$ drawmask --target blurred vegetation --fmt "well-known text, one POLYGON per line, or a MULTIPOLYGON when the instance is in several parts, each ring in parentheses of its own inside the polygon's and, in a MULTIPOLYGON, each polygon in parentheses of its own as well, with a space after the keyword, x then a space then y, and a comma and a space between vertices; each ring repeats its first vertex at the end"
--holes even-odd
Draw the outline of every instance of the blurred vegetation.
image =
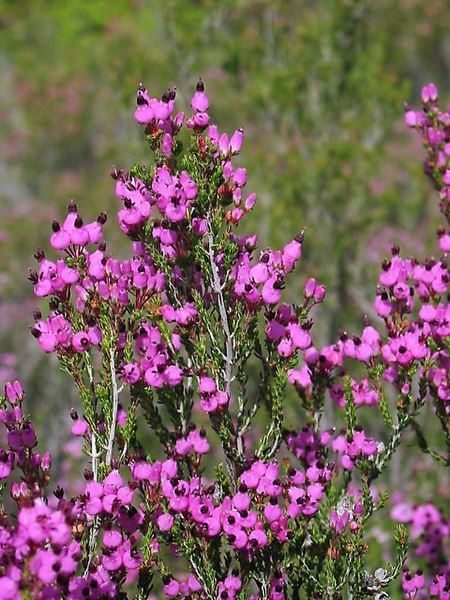
MULTIPOLYGON (((212 116, 228 133, 243 125, 247 137, 242 159, 249 172, 249 187, 258 193, 259 203, 245 226, 248 231, 257 231, 265 244, 281 245, 306 226, 305 258, 301 264, 297 289, 290 291, 292 300, 306 277, 315 276, 328 286, 328 297, 316 326, 323 344, 333 339, 340 327, 358 328, 365 312, 371 317, 378 264, 397 240, 406 252, 423 254, 431 245, 437 215, 436 198, 421 172, 421 146, 403 124, 403 102, 417 103, 421 85, 435 80, 443 96, 450 97, 450 6, 446 0, 237 0, 90 1, 0 0, 0 342, 2 352, 13 351, 17 354, 17 370, 26 383, 41 421, 49 421, 55 450, 65 430, 54 404, 74 401, 52 363, 40 354, 27 332, 34 304, 26 276, 36 247, 48 247, 49 219, 63 216, 68 198, 75 198, 85 218, 93 218, 101 208, 109 211, 108 237, 115 249, 123 253, 127 245, 114 223, 118 204, 109 175, 113 163, 124 169, 138 161, 149 161, 147 150, 132 116, 136 86, 142 80, 153 94, 161 94, 168 86, 177 85, 178 107, 186 109, 198 75, 205 81, 212 105, 212 116)), ((399 464, 395 476, 403 477, 399 464)))

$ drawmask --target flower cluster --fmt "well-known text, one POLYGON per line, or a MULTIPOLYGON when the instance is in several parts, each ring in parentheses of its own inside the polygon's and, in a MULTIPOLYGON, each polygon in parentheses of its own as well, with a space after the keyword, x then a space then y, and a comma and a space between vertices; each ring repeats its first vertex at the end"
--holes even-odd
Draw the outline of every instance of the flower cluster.
POLYGON ((281 299, 283 286, 287 274, 293 270, 301 255, 302 234, 298 238, 286 245, 282 251, 273 251, 269 250, 262 253, 258 262, 252 266, 251 261, 251 255, 248 250, 244 250, 239 257, 232 275, 235 280, 234 290, 237 296, 243 298, 251 305, 257 305, 262 302, 270 306, 278 304, 281 299))
MULTIPOLYGON (((291 468, 284 478, 280 478, 280 468, 277 462, 265 463, 258 461, 240 475, 238 491, 231 495, 224 496, 220 503, 216 500, 214 487, 205 487, 200 476, 189 481, 180 477, 176 462, 170 459, 163 462, 148 463, 144 461, 136 462, 132 468, 133 477, 139 482, 143 497, 151 497, 158 507, 153 516, 160 531, 165 533, 180 527, 180 517, 185 526, 190 522, 200 536, 210 540, 224 534, 232 547, 251 559, 255 552, 273 544, 284 544, 291 540, 293 520, 310 518, 317 513, 319 503, 324 495, 325 488, 331 477, 331 470, 321 462, 313 464, 305 471, 291 468)), ((179 451, 177 442, 177 454, 187 455, 179 451)), ((200 448, 198 454, 204 453, 204 448, 200 448)))
POLYGON ((14 480, 10 487, 11 497, 17 508, 15 518, 3 514, 0 522, 1 556, 2 571, 0 578, 0 592, 2 598, 13 600, 21 597, 20 590, 27 589, 36 597, 53 598, 63 590, 67 591, 68 585, 75 573, 82 555, 80 540, 73 536, 73 530, 78 520, 76 505, 61 500, 56 508, 49 507, 42 496, 49 481, 51 461, 48 452, 42 455, 35 451, 37 441, 34 428, 31 422, 24 417, 22 406, 24 396, 21 384, 16 381, 7 384, 5 388, 5 402, 0 412, 0 420, 7 432, 8 451, 1 449, 0 460, 0 479, 5 482, 18 470, 21 474, 21 482, 14 480))
POLYGON ((379 447, 377 443, 373 438, 367 437, 364 431, 360 430, 356 430, 350 435, 340 435, 332 442, 332 449, 341 455, 340 460, 342 467, 346 470, 352 470, 354 467, 357 460, 363 460, 366 458, 373 458, 379 452, 379 447))
POLYGON ((403 572, 402 585, 406 598, 412 598, 421 590, 427 589, 430 597, 446 600, 450 597, 450 563, 447 552, 450 539, 450 522, 434 504, 430 502, 414 506, 407 502, 401 501, 394 506, 391 512, 392 518, 408 525, 413 543, 414 543, 414 555, 426 563, 430 577, 426 577, 422 570, 412 574, 408 569, 403 572))

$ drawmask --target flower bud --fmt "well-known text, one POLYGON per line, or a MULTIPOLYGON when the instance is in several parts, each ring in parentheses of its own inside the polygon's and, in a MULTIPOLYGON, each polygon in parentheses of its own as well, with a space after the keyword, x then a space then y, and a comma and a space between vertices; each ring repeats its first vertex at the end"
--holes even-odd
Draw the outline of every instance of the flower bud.
POLYGON ((5 388, 5 395, 7 400, 12 404, 21 403, 23 399, 24 394, 23 389, 21 384, 18 380, 14 380, 16 381, 6 383, 5 388))

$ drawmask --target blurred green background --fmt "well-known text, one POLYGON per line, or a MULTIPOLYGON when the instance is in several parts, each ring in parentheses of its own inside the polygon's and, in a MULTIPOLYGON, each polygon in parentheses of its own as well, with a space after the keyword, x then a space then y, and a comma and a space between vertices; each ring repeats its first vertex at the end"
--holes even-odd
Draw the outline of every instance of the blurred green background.
MULTIPOLYGON (((198 75, 205 81, 215 119, 229 134, 241 125, 247 134, 241 162, 249 169, 249 188, 258 193, 259 203, 243 227, 259 233, 263 244, 281 245, 306 227, 305 257, 288 296, 294 300, 307 277, 314 276, 328 286, 328 296, 315 328, 319 343, 332 342, 340 328, 358 330, 365 314, 371 315, 378 265, 396 241, 406 253, 424 254, 432 245, 438 217, 436 196, 422 174, 420 141, 403 124, 404 102, 418 104, 421 85, 435 81, 443 97, 450 99, 450 6, 447 0, 202 0, 122 1, 118 0, 0 1, 0 380, 20 375, 32 399, 32 411, 50 434, 46 440, 57 457, 67 433, 67 409, 76 402, 67 379, 59 374, 55 361, 42 355, 28 332, 35 303, 26 274, 36 247, 48 248, 49 220, 63 217, 68 199, 75 198, 84 217, 92 220, 104 208, 111 216, 106 230, 111 247, 122 253, 127 243, 114 223, 118 207, 109 173, 113 164, 123 168, 150 158, 133 115, 135 91, 140 80, 157 96, 175 84, 179 108, 186 109, 198 75)), ((393 479, 402 477, 401 463, 396 464, 393 479)))

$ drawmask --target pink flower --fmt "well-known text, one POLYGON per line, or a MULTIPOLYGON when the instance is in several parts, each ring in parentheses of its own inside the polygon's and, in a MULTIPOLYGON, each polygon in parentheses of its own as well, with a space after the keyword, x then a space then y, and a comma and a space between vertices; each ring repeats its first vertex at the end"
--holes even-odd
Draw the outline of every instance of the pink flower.
POLYGON ((75 350, 79 352, 83 352, 87 350, 89 348, 90 344, 89 336, 84 332, 79 332, 75 334, 74 335, 72 339, 72 345, 75 350))
POLYGON ((88 424, 82 419, 78 419, 74 421, 74 422, 71 429, 72 434, 76 436, 84 436, 89 430, 88 424))
POLYGON ((283 257, 282 255, 283 266, 286 271, 291 271, 301 256, 301 244, 298 240, 294 239, 285 246, 283 250, 283 257))
POLYGON ((176 597, 179 593, 180 589, 180 584, 174 579, 170 579, 169 577, 169 581, 165 582, 164 588, 164 592, 168 598, 176 597))
POLYGON ((235 131, 233 135, 231 137, 229 143, 229 150, 231 154, 237 154, 239 153, 241 149, 243 144, 244 138, 243 129, 238 129, 240 130, 235 131))
POLYGON ((204 91, 204 85, 200 80, 197 84, 195 93, 191 100, 191 106, 194 110, 198 112, 202 112, 202 113, 207 111, 209 107, 209 103, 207 95, 204 91))
POLYGON ((212 378, 203 376, 199 378, 199 392, 202 394, 206 394, 215 392, 217 388, 216 389, 216 384, 214 380, 212 378))
POLYGON ((176 365, 171 365, 165 369, 164 374, 164 379, 165 383, 172 387, 180 385, 183 380, 183 370, 176 365))
POLYGON ((298 385, 303 388, 306 388, 312 385, 311 374, 308 366, 304 364, 299 370, 291 369, 288 372, 288 379, 289 383, 298 385))
POLYGON ((280 282, 278 278, 274 276, 269 279, 264 283, 262 291, 262 298, 265 303, 270 304, 276 304, 280 301, 281 297, 281 287, 280 282))
POLYGON ((12 404, 21 403, 24 395, 23 389, 21 383, 16 380, 15 381, 6 383, 5 388, 5 395, 7 400, 12 404))
POLYGON ((438 94, 436 86, 432 83, 430 83, 422 88, 421 93, 421 97, 423 102, 425 103, 432 102, 436 102, 438 99, 438 94))
POLYGON ((6 479, 11 473, 13 468, 14 462, 14 453, 11 452, 7 454, 4 450, 0 449, 0 479, 6 479))
POLYGON ((160 530, 164 532, 170 531, 173 525, 174 521, 173 515, 164 513, 157 518, 157 524, 160 530))
POLYGON ((0 577, 0 593, 1 597, 5 600, 16 600, 19 596, 18 597, 19 591, 19 586, 14 580, 7 576, 2 576, 4 577, 0 577))

